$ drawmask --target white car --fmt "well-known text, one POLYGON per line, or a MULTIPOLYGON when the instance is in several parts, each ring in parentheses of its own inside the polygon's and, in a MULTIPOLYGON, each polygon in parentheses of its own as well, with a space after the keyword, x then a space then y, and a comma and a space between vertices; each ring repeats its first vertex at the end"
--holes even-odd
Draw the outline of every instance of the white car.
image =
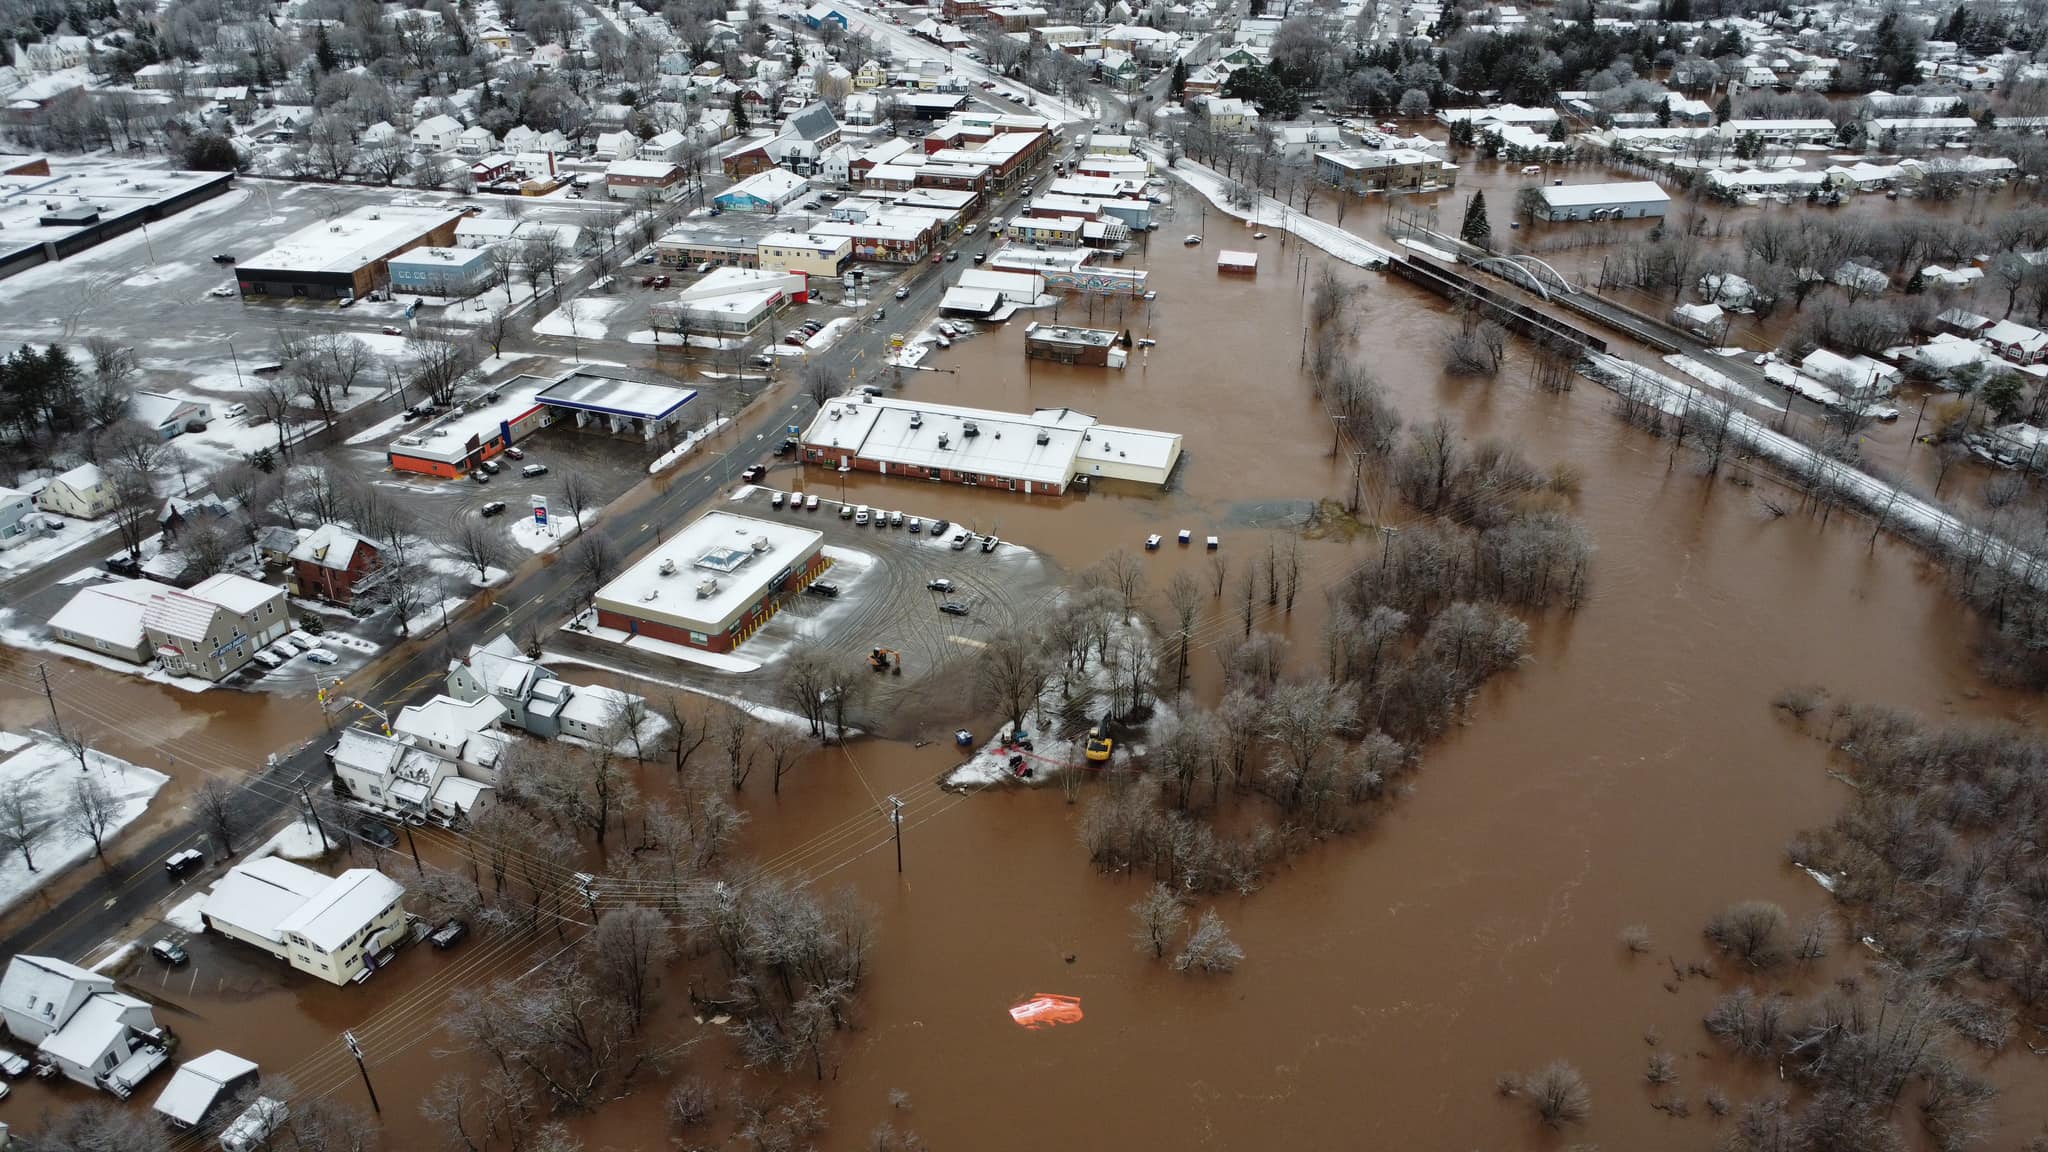
POLYGON ((284 658, 289 659, 299 655, 305 650, 300 644, 289 637, 278 640, 272 647, 272 651, 284 658))
POLYGON ((260 650, 253 654, 252 659, 259 664, 268 669, 275 669, 283 663, 283 658, 267 650, 260 650))
POLYGON ((806 495, 804 504, 806 511, 814 511, 818 509, 820 504, 820 499, 816 494, 806 495))
POLYGON ((968 224, 963 230, 963 235, 968 236, 972 236, 976 234, 978 230, 978 225, 968 224))
POLYGON ((209 295, 216 298, 232 298, 238 294, 238 289, 236 285, 223 285, 210 291, 209 295))
POLYGON ((335 654, 325 648, 315 647, 308 650, 305 655, 308 660, 321 665, 331 665, 336 663, 338 659, 335 654))

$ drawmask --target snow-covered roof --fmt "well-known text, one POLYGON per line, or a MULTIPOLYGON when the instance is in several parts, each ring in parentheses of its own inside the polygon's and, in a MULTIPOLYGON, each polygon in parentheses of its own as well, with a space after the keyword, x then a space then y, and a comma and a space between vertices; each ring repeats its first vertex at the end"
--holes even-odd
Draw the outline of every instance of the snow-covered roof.
MULTIPOLYGON (((597 593, 598 606, 636 618, 654 616, 676 620, 705 633, 722 633, 735 615, 756 602, 780 578, 819 549, 823 538, 820 532, 785 521, 771 521, 713 509, 682 528, 597 593)), ((588 693, 588 688, 576 692, 564 706, 567 711, 588 693)))
POLYGON ((139 645, 142 636, 144 615, 154 594, 165 589, 164 585, 141 579, 122 579, 89 586, 81 590, 49 619, 51 628, 129 648, 139 645))
POLYGON ((1541 191, 1545 201, 1553 207, 1590 207, 1623 204, 1667 203, 1670 197, 1658 184, 1648 181, 1594 183, 1544 187, 1541 191))
POLYGON ((201 909, 206 917, 229 925, 274 944, 282 942, 283 923, 326 887, 330 879, 317 871, 271 855, 233 866, 214 886, 201 909))
POLYGON ((680 168, 675 163, 665 160, 649 160, 628 159, 610 161, 606 168, 606 178, 651 179, 661 179, 680 175, 680 168))
POLYGON ((345 527, 332 523, 325 523, 301 541, 291 553, 291 559, 311 562, 334 570, 347 570, 351 566, 356 550, 368 542, 345 527))
POLYGON ((352 273, 434 230, 458 220, 468 209, 435 208, 395 205, 362 208, 335 219, 315 223, 295 232, 251 260, 238 262, 237 270, 352 273))
POLYGON ((87 999, 58 1030, 45 1037, 38 1046, 40 1051, 77 1066, 92 1067, 114 1046, 128 1026, 122 1017, 132 1009, 150 1010, 145 1002, 118 992, 101 992, 87 999))
POLYGON ((197 1125, 220 1094, 236 1081, 259 1071, 255 1063, 221 1049, 216 1049, 187 1062, 177 1070, 152 1106, 153 1110, 184 1126, 197 1125))
POLYGON ((86 492, 107 483, 106 475, 97 465, 88 463, 79 465, 57 476, 56 481, 62 483, 75 491, 86 492))
POLYGON ((57 958, 20 954, 9 960, 4 976, 0 976, 0 1003, 8 1011, 61 1026, 65 1021, 44 1008, 55 1004, 60 1012, 78 985, 90 990, 105 991, 114 988, 112 979, 57 958))
POLYGON ((164 588, 152 597, 142 616, 144 630, 160 632, 171 638, 195 642, 204 640, 220 607, 170 588, 164 588))
POLYGON ((583 370, 571 370, 537 394, 536 399, 543 404, 571 409, 621 415, 647 420, 666 420, 696 397, 697 391, 667 383, 614 378, 583 370))
POLYGON ((357 868, 344 871, 276 925, 279 933, 300 937, 321 952, 333 952, 351 940, 390 906, 403 896, 404 890, 397 882, 372 869, 357 868))
POLYGON ((504 706, 492 696, 484 696, 467 703, 442 695, 437 695, 425 704, 406 706, 393 721, 393 732, 447 747, 460 748, 473 735, 491 728, 507 715, 504 706))
POLYGON ((783 168, 769 168, 733 185, 716 198, 721 199, 750 196, 768 203, 781 202, 801 192, 808 184, 804 178, 783 168))

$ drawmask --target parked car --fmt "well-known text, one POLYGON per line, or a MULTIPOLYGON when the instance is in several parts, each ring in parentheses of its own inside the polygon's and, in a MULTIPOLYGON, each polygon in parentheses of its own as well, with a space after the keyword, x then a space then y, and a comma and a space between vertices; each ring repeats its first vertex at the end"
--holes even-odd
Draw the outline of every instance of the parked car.
POLYGON ((479 509, 480 516, 484 518, 491 518, 505 513, 507 509, 506 503, 502 501, 489 501, 479 509))
POLYGON ((535 463, 525 465, 521 470, 521 476, 528 479, 548 474, 549 469, 547 465, 535 463))
POLYGON ((165 872, 173 879, 179 879, 203 866, 205 862, 204 854, 196 849, 187 849, 172 854, 164 859, 165 872))
POLYGON ((802 346, 807 342, 807 338, 805 334, 800 331, 792 330, 784 335, 783 339, 783 343, 794 346, 802 346))
POLYGON ((904 516, 900 511, 892 510, 889 514, 889 527, 901 527, 904 523, 904 516))
POLYGON ((450 919, 439 926, 429 937, 429 941, 435 949, 444 950, 453 947, 467 936, 467 925, 460 920, 450 919))
POLYGON ((765 466, 757 464, 747 467, 741 474, 741 479, 746 482, 753 483, 763 478, 767 470, 765 466))
POLYGON ((384 325, 381 329, 382 335, 393 336, 402 336, 405 334, 403 330, 395 326, 389 325, 384 325))
POLYGON ((839 506, 839 517, 842 519, 852 519, 855 514, 855 507, 842 501, 839 506))
POLYGON ((233 254, 223 253, 212 255, 212 262, 219 264, 234 264, 236 259, 233 254))
POLYGON ((770 501, 771 507, 777 509, 783 508, 787 499, 786 494, 778 490, 772 494, 770 501))
POLYGON ((971 533, 963 530, 954 536, 950 543, 951 549, 957 551, 965 550, 972 537, 971 533))
POLYGON ((954 588, 953 582, 947 578, 936 578, 927 581, 928 590, 946 593, 952 592, 954 588))
POLYGON ((982 553, 990 553, 996 550, 1000 543, 999 539, 992 534, 982 536, 980 545, 982 553))
POLYGON ((278 639, 271 647, 271 650, 287 660, 295 657, 303 653, 305 649, 301 644, 289 637, 278 639))
POLYGON ((0 1049, 0 1073, 4 1073, 8 1078, 17 1078, 27 1073, 31 1067, 30 1062, 18 1054, 6 1049, 0 1049))
POLYGON ((829 582, 818 581, 806 586, 806 593, 824 598, 836 598, 839 594, 839 589, 837 585, 829 582))
POLYGON ((814 511, 818 509, 820 504, 820 499, 816 494, 806 495, 804 504, 806 511, 814 511))
POLYGON ((921 534, 923 522, 921 518, 914 516, 908 519, 907 528, 908 532, 912 534, 921 534))
POLYGON ((503 465, 495 460, 488 460, 481 463, 481 468, 489 474, 496 475, 502 471, 503 465))
POLYGON ((943 539, 950 524, 946 519, 937 519, 932 522, 929 531, 930 536, 935 539, 943 539))
POLYGON ((306 659, 312 662, 323 665, 332 665, 336 663, 338 658, 334 653, 324 648, 315 646, 305 652, 306 659))
POLYGON ((380 847, 387 848, 395 847, 398 841, 397 833, 389 826, 379 821, 365 819, 355 827, 355 833, 360 839, 380 847))
POLYGON ((524 450, 517 447, 509 446, 504 451, 504 455, 515 460, 523 460, 525 456, 524 450))
POLYGON ((943 614, 959 617, 965 617, 969 615, 969 610, 966 605, 953 601, 944 601, 937 606, 943 614))
POLYGON ((161 939, 152 944, 150 950, 151 955, 162 963, 172 967, 182 966, 189 961, 189 954, 180 944, 169 939, 161 939))
POLYGON ((471 479, 476 483, 480 485, 489 483, 490 475, 482 469, 472 471, 469 475, 471 479))
POLYGON ((861 526, 865 526, 870 523, 871 517, 871 513, 867 506, 859 506, 855 509, 853 518, 855 523, 861 526))
POLYGON ((227 407, 223 413, 223 419, 241 419, 246 417, 248 413, 247 404, 237 403, 227 407))
POLYGON ((773 367, 777 359, 773 354, 760 353, 750 357, 749 364, 755 367, 764 369, 773 367))
POLYGON ((217 287, 210 291, 209 295, 216 298, 231 298, 238 294, 238 287, 232 284, 217 287))
POLYGON ((278 656, 266 651, 259 650, 252 655, 252 660, 266 669, 274 669, 281 666, 284 661, 278 656))

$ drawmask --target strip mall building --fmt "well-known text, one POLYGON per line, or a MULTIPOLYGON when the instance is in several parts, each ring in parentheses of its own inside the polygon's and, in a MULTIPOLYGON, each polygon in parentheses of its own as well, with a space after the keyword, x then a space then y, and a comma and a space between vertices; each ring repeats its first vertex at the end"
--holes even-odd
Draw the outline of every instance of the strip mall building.
POLYGON ((727 652, 742 644, 784 604, 817 578, 831 562, 822 553, 823 534, 794 524, 712 510, 675 534, 599 591, 594 599, 600 627, 708 651, 727 652))

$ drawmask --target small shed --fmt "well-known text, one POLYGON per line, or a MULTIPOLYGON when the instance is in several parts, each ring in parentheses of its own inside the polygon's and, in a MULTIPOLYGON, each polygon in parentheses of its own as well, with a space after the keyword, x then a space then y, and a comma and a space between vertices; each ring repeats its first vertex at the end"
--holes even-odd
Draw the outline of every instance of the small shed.
POLYGON ((187 1062, 178 1069, 152 1106, 153 1110, 164 1116, 172 1126, 183 1129, 196 1128, 219 1099, 257 1076, 258 1064, 224 1050, 216 1049, 187 1062))
POLYGON ((1219 273, 1256 276, 1258 263, 1258 254, 1253 252, 1234 250, 1224 250, 1219 253, 1217 264, 1219 273))

